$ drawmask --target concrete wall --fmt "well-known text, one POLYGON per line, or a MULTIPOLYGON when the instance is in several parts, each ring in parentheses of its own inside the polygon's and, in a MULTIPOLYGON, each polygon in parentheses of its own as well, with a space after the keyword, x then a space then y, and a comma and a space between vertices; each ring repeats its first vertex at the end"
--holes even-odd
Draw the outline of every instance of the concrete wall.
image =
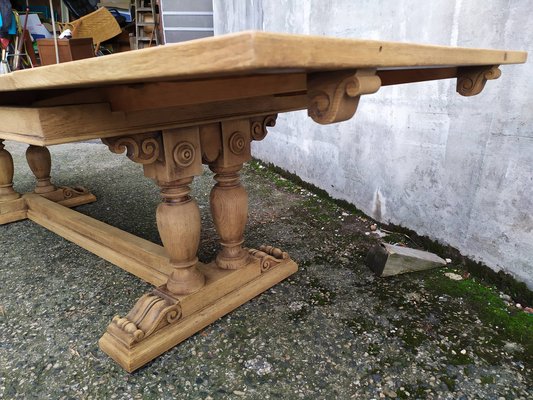
MULTIPOLYGON (((302 112, 282 115, 268 137, 253 148, 256 157, 275 164, 328 191, 333 197, 349 201, 378 220, 402 225, 457 248, 463 253, 497 270, 503 268, 533 288, 533 69, 530 62, 522 65, 502 67, 502 78, 489 82, 480 95, 468 99, 455 94, 455 80, 414 84, 382 88, 377 94, 363 97, 355 117, 350 121, 329 126, 316 125, 302 112)), ((251 29, 270 31, 478 47, 533 50, 533 14, 530 0, 435 0, 428 2, 417 0, 293 0, 214 0, 216 34, 251 29)))

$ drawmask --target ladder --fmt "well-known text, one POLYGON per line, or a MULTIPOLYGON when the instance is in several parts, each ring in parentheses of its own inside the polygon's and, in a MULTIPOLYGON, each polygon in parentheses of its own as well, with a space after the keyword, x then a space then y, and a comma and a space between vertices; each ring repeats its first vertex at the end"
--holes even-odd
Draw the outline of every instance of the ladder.
POLYGON ((136 48, 139 49, 150 47, 153 45, 159 45, 158 24, 158 15, 156 12, 156 0, 135 0, 135 22, 136 28, 135 32, 136 36, 136 48))

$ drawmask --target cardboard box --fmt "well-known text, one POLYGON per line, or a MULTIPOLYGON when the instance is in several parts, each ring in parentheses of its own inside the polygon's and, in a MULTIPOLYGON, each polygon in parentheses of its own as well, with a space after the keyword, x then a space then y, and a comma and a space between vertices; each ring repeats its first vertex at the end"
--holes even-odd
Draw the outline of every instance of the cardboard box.
MULTIPOLYGON (((93 42, 92 38, 79 38, 75 39, 58 39, 58 47, 59 59, 61 63, 71 61, 94 57, 95 56, 93 42)), ((54 39, 39 39, 37 42, 41 61, 41 65, 49 65, 56 64, 56 60, 54 39)))

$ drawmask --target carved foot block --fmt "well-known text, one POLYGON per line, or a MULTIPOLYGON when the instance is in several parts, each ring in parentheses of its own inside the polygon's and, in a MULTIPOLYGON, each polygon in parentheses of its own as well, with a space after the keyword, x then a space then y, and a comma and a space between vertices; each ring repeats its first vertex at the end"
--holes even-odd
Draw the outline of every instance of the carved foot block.
POLYGON ((186 296, 174 296, 167 291, 165 286, 155 289, 152 293, 142 296, 126 317, 115 317, 99 341, 100 348, 122 366, 127 372, 132 372, 178 344, 220 318, 283 280, 297 271, 297 265, 282 251, 269 247, 261 247, 260 250, 250 250, 250 264, 239 270, 223 270, 217 267, 215 262, 205 265, 199 263, 198 268, 206 277, 206 285, 197 292, 186 296))
POLYGON ((46 193, 40 195, 46 198, 57 203, 67 207, 73 207, 81 205, 90 203, 96 201, 96 197, 91 193, 86 188, 77 186, 75 187, 61 186, 53 191, 46 193))

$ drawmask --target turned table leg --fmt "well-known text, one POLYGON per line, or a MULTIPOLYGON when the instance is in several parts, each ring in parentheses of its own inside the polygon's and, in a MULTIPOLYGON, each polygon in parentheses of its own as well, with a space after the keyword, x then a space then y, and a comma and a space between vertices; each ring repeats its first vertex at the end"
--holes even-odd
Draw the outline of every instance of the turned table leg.
POLYGON ((14 191, 13 187, 13 183, 14 169, 13 160, 11 155, 4 147, 3 141, 4 140, 0 139, 0 202, 5 202, 13 200, 20 198, 20 194, 14 191))
POLYGON ((12 156, 4 147, 3 140, 0 138, 0 225, 18 221, 27 217, 25 200, 13 189, 14 166, 12 156))
POLYGON ((194 178, 190 177, 171 182, 159 182, 163 201, 158 207, 156 213, 157 224, 161 239, 170 259, 170 264, 174 269, 167 282, 167 289, 174 294, 184 295, 192 293, 200 289, 205 283, 204 275, 198 271, 196 265, 198 261, 197 254, 200 238, 201 219, 197 203, 189 196, 190 190, 189 186, 194 178))
POLYGON ((157 226, 172 269, 165 288, 172 296, 192 294, 202 288, 205 283, 205 277, 197 268, 201 221, 198 205, 190 196, 190 186, 194 177, 202 174, 201 154, 197 126, 178 129, 150 132, 130 136, 107 138, 102 140, 112 151, 119 154, 125 151, 129 159, 143 165, 145 176, 155 179, 161 190, 162 202, 158 207, 156 213, 157 226))
POLYGON ((35 194, 42 194, 52 192, 57 189, 51 182, 50 172, 51 174, 51 158, 49 150, 45 147, 30 145, 26 152, 26 158, 30 168, 37 180, 36 186, 34 190, 35 194))
MULTIPOLYGON (((56 188, 51 182, 50 174, 51 168, 51 159, 50 154, 47 148, 38 146, 30 145, 26 152, 27 161, 30 168, 37 180, 34 193, 67 207, 72 207, 96 201, 96 197, 83 187, 62 187, 56 188)), ((0 138, 0 225, 25 219, 29 216, 28 211, 29 207, 26 202, 27 195, 22 196, 13 190, 13 175, 14 171, 13 160, 10 154, 4 149, 3 140, 0 138)))
POLYGON ((239 172, 243 165, 228 167, 210 166, 210 168, 215 174, 214 178, 217 182, 213 188, 210 195, 210 203, 213 220, 217 231, 220 237, 220 241, 222 248, 216 258, 216 263, 220 268, 227 269, 239 269, 244 267, 249 261, 249 253, 242 246, 244 239, 244 233, 248 212, 248 197, 245 189, 240 182, 239 172))

